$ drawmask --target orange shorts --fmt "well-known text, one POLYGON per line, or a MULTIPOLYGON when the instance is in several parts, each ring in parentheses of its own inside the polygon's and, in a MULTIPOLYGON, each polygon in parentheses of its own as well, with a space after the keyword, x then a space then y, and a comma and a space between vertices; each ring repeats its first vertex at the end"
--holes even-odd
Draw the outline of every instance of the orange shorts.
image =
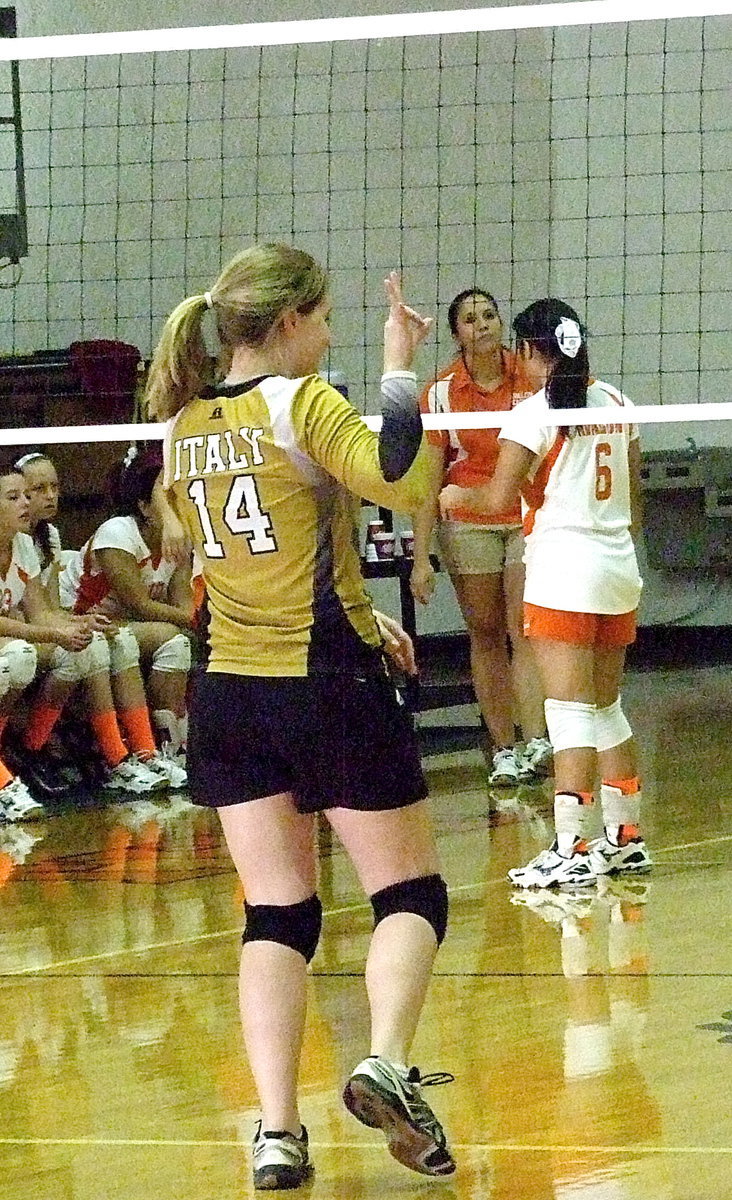
POLYGON ((530 638, 545 639, 585 646, 622 647, 635 642, 637 610, 622 614, 595 614, 551 609, 524 602, 524 635, 530 638))

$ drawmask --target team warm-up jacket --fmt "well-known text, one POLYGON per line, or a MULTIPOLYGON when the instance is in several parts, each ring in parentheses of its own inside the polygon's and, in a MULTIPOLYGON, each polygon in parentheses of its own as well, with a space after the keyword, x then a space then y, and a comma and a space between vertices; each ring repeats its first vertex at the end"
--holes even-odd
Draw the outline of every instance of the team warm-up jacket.
POLYGON ((415 512, 426 500, 425 456, 415 402, 403 408, 403 418, 387 403, 382 438, 367 428, 356 411, 331 385, 315 375, 299 379, 268 377, 219 389, 192 401, 166 425, 164 484, 202 563, 210 613, 210 671, 267 676, 300 676, 322 672, 372 670, 380 660, 381 641, 361 576, 357 534, 358 497, 398 511, 415 512))

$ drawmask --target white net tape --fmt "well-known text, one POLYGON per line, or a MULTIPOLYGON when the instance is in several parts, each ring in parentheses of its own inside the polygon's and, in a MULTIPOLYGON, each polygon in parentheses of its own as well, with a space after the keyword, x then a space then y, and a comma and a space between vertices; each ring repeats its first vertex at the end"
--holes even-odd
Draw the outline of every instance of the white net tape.
POLYGON ((580 0, 575 2, 489 8, 243 24, 75 35, 21 38, 4 45, 0 40, 0 60, 79 57, 189 50, 234 48, 411 37, 460 33, 541 28, 727 15, 732 13, 730 0, 580 0))

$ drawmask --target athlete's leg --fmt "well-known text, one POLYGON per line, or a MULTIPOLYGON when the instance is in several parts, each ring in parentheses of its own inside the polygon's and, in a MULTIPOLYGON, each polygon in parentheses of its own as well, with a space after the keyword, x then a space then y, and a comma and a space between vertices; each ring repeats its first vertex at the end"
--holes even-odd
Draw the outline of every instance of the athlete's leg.
MULTIPOLYGON (((626 654, 626 647, 616 647, 596 646, 594 656, 594 666, 596 697, 598 713, 611 708, 619 701, 626 654)), ((599 751, 600 770, 603 778, 614 779, 630 778, 638 775, 638 767, 636 745, 630 728, 625 721, 624 725, 618 724, 618 736, 621 740, 615 745, 599 751)), ((607 741, 614 741, 609 733, 607 741)), ((622 709, 618 719, 622 721, 622 709)))
MULTIPOLYGON (((595 706, 595 653, 592 645, 577 645, 545 638, 532 638, 531 643, 548 707, 553 700, 562 704, 573 703, 595 706)), ((579 744, 555 747, 554 760, 555 786, 557 791, 592 792, 597 770, 597 753, 594 745, 580 740, 579 744)), ((571 725, 562 741, 571 740, 571 725)), ((571 722, 572 712, 567 710, 571 722)), ((582 736, 578 724, 578 736, 582 736)))
POLYGON ((444 935, 447 921, 447 890, 438 870, 438 861, 424 800, 400 809, 380 812, 366 812, 335 808, 327 811, 328 819, 347 850, 372 901, 375 925, 366 965, 366 982, 371 1014, 371 1054, 354 1068, 344 1090, 345 1105, 361 1123, 383 1131, 391 1154, 408 1168, 430 1176, 450 1175, 456 1168, 442 1126, 421 1095, 419 1071, 408 1067, 411 1045, 424 1001, 435 954, 444 935))
POLYGON ((185 741, 186 696, 191 657, 190 640, 178 627, 164 622, 130 622, 128 627, 134 634, 139 644, 142 664, 147 671, 147 692, 153 725, 159 744, 169 744, 176 753, 185 741))
POLYGON ((525 866, 510 870, 509 877, 517 886, 583 885, 595 881, 587 853, 597 762, 595 718, 596 717, 593 645, 575 644, 546 637, 532 637, 531 642, 546 695, 545 708, 548 733, 554 749, 555 794, 554 798, 555 842, 552 848, 543 852, 525 866))
POLYGON ((523 629, 523 598, 525 575, 523 564, 507 564, 504 569, 503 580, 507 629, 512 651, 511 668, 514 694, 523 735, 526 741, 546 737, 546 727, 544 711, 544 696, 529 639, 525 637, 523 629))
POLYGON ((25 747, 30 750, 38 750, 45 746, 65 706, 79 683, 82 674, 81 663, 86 657, 86 651, 74 653, 46 643, 36 645, 38 668, 43 674, 40 684, 31 705, 22 739, 25 747))
POLYGON ((651 864, 640 830, 641 792, 636 744, 621 705, 620 693, 625 657, 625 647, 597 646, 595 652, 595 668, 597 708, 598 754, 601 777, 600 795, 605 836, 592 844, 589 853, 596 873, 642 870, 651 864))
POLYGON ((507 634, 502 574, 498 572, 491 574, 453 574, 452 580, 469 636, 472 679, 480 708, 496 749, 513 747, 515 738, 511 673, 508 655, 507 634))
MULTIPOLYGON (((437 931, 427 918, 412 911, 401 911, 398 896, 393 911, 378 921, 372 937, 366 964, 366 984, 371 1014, 371 1052, 400 1064, 406 1064, 425 997, 438 944, 437 931)), ((380 812, 360 812, 338 808, 328 810, 326 816, 353 862, 364 890, 372 898, 404 881, 426 879, 426 913, 439 889, 439 865, 426 803, 422 801, 404 808, 380 812)))
POLYGON ((246 1048, 262 1109, 262 1130, 287 1130, 299 1137, 301 1128, 297 1099, 297 1084, 306 1010, 306 955, 280 941, 261 938, 263 918, 277 921, 270 908, 299 905, 314 898, 316 883, 313 816, 298 814, 290 794, 281 794, 218 809, 226 840, 244 890, 248 911, 249 932, 256 940, 244 940, 240 972, 240 1008, 246 1048))

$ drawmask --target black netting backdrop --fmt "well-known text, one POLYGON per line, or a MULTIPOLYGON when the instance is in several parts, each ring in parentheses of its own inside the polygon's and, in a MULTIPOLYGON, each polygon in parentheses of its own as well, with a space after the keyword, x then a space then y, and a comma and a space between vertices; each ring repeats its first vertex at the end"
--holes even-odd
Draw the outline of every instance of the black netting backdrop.
MULTIPOLYGON (((20 67, 30 250, 16 285, 9 267, 0 272, 0 318, 6 355, 65 347, 77 339, 112 338, 135 344, 148 356, 164 316, 183 296, 210 287, 224 261, 252 238, 292 240, 318 256, 330 268, 334 303, 332 365, 346 373, 355 402, 369 411, 380 366, 383 275, 400 265, 413 303, 439 315, 438 337, 421 363, 425 375, 451 355, 445 310, 455 292, 476 282, 499 297, 505 318, 538 295, 557 294, 579 308, 593 335, 593 367, 599 375, 621 384, 637 403, 727 400, 732 357, 730 288, 731 122, 728 86, 732 20, 708 18, 220 51, 195 51, 22 62, 20 67)), ((8 204, 12 161, 6 125, 0 127, 0 199, 8 204)))

